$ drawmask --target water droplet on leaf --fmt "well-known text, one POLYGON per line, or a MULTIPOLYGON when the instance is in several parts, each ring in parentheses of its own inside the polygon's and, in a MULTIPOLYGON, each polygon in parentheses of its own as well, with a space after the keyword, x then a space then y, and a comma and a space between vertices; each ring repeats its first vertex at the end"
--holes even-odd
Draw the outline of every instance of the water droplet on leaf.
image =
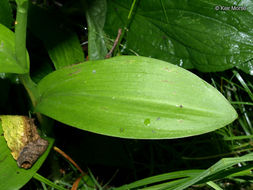
POLYGON ((151 119, 145 119, 144 122, 145 127, 146 126, 150 126, 151 121, 149 120, 151 119))

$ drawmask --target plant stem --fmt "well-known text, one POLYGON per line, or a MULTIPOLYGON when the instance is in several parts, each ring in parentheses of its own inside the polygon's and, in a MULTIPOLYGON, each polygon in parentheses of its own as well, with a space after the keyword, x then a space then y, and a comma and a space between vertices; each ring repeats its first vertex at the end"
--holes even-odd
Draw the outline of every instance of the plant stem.
MULTIPOLYGON (((34 108, 36 107, 39 96, 39 93, 37 88, 37 84, 34 83, 30 77, 30 75, 28 74, 22 74, 24 75, 19 75, 19 78, 21 82, 25 88, 30 98, 32 105, 33 109, 34 108)), ((37 112, 36 111, 36 116, 40 124, 41 129, 44 135, 48 135, 52 136, 53 135, 52 128, 53 121, 48 118, 37 112)))
POLYGON ((128 16, 128 20, 130 20, 131 19, 133 10, 136 3, 136 0, 134 0, 131 6, 128 16))
MULTIPOLYGON (((31 80, 29 72, 29 64, 27 55, 26 50, 26 36, 27 20, 28 4, 28 0, 16 0, 17 6, 17 13, 15 25, 15 50, 16 58, 21 67, 23 67, 27 72, 26 74, 22 74, 18 76, 21 82, 24 86, 29 96, 32 103, 33 109, 36 105, 39 97, 39 93, 37 87, 37 85, 31 80)), ((40 113, 36 113, 37 118, 41 126, 43 132, 47 134, 47 135, 51 134, 51 130, 49 120, 45 117, 43 117, 40 113)))
POLYGON ((38 93, 37 86, 31 79, 29 75, 30 74, 22 74, 24 75, 19 75, 19 78, 21 82, 24 86, 31 100, 33 107, 35 107, 37 103, 37 99, 39 95, 38 93))
POLYGON ((127 22, 124 28, 119 40, 117 45, 115 49, 117 50, 115 52, 114 50, 114 55, 117 55, 115 54, 119 51, 119 47, 121 43, 121 42, 123 39, 126 31, 128 31, 129 26, 132 19, 133 13, 136 3, 137 0, 134 0, 132 4, 127 18, 127 22))
POLYGON ((24 86, 27 91, 32 103, 32 104, 34 108, 36 104, 36 100, 38 97, 38 92, 36 84, 31 80, 29 73, 29 67, 27 63, 26 48, 26 31, 27 21, 28 1, 26 0, 16 0, 17 6, 17 13, 15 25, 15 48, 16 58, 21 66, 27 70, 26 74, 19 75, 19 78, 21 82, 24 86))
POLYGON ((15 50, 16 58, 18 62, 23 68, 27 69, 27 73, 25 74, 19 75, 19 78, 21 82, 24 86, 27 91, 30 98, 32 102, 33 108, 36 104, 36 100, 38 96, 36 85, 31 79, 29 73, 29 67, 27 63, 26 48, 26 33, 27 21, 28 1, 26 0, 16 0, 17 6, 17 13, 15 25, 15 50))
POLYGON ((28 2, 27 0, 16 0, 17 6, 17 14, 15 24, 15 44, 16 58, 21 67, 28 71, 29 73, 29 67, 27 63, 26 48, 26 32, 27 20, 28 2))

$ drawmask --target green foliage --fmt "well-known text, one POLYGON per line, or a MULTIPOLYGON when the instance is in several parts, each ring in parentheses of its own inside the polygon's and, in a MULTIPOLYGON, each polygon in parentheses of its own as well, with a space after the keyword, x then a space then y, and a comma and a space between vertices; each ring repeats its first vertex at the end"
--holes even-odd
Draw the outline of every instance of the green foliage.
POLYGON ((36 110, 50 117, 72 126, 101 134, 129 138, 152 139, 175 138, 196 135, 215 130, 228 124, 234 120, 237 116, 236 112, 222 95, 214 88, 196 76, 181 68, 165 62, 149 58, 130 56, 121 56, 110 59, 98 61, 91 61, 70 67, 54 72, 43 79, 38 85, 40 96, 36 110))
MULTIPOLYGON (((124 47, 133 51, 143 56, 151 56, 155 58, 164 60, 181 66, 188 69, 195 68, 201 71, 206 72, 223 71, 230 68, 235 67, 239 68, 250 74, 253 66, 251 61, 253 49, 252 36, 253 17, 250 8, 252 2, 245 0, 240 2, 239 6, 244 6, 248 9, 244 11, 227 11, 215 10, 215 6, 233 6, 233 1, 217 1, 207 0, 181 1, 176 0, 168 1, 157 1, 147 0, 145 1, 139 1, 138 7, 134 15, 131 23, 126 33, 124 47)), ((118 28, 124 28, 127 24, 127 17, 132 2, 127 0, 118 1, 112 0, 108 2, 108 8, 105 26, 105 31, 111 38, 115 37, 118 28)), ((129 53, 129 51, 124 52, 129 53)))
MULTIPOLYGON (((38 1, 18 0, 14 1, 0 0, 0 114, 37 115, 36 121, 44 135, 52 136, 51 130, 55 132, 56 146, 63 147, 83 168, 92 167, 87 174, 83 176, 79 184, 79 189, 113 189, 117 190, 130 189, 202 189, 208 186, 219 190, 247 188, 253 181, 252 171, 253 165, 248 162, 253 161, 252 148, 253 125, 252 118, 253 82, 252 77, 253 29, 253 4, 249 1, 218 1, 202 0, 184 1, 120 0, 38 1), (140 55, 142 56, 121 56, 104 60, 108 50, 112 47, 119 28, 123 30, 113 54, 140 55), (246 7, 243 11, 221 10, 223 6, 233 6, 246 7), (16 15, 15 32, 11 31, 14 27, 12 12, 16 15), (193 70, 196 75, 177 66, 193 70), (193 137, 167 140, 167 139, 198 135, 193 137), (228 187, 226 181, 232 182, 233 187, 228 187), (153 141, 136 139, 165 139, 153 141), (118 168, 119 174, 111 174, 118 168), (102 135, 93 134, 86 131, 94 132, 102 135), (205 135, 199 134, 215 131, 205 135), (84 62, 87 55, 89 61, 84 62), (108 179, 108 174, 114 177, 108 179), (30 54, 29 58, 26 47, 30 54)), ((20 169, 12 158, 4 137, 0 135, 0 189, 18 189, 32 179, 24 189, 48 189, 52 188, 69 190, 80 174, 72 164, 63 164, 64 160, 54 153, 46 160, 54 140, 48 136, 50 146, 30 170, 20 169), (41 166, 40 174, 36 173, 41 166), (45 161, 44 168, 40 165, 45 161)), ((0 134, 4 133, 0 125, 0 134)))

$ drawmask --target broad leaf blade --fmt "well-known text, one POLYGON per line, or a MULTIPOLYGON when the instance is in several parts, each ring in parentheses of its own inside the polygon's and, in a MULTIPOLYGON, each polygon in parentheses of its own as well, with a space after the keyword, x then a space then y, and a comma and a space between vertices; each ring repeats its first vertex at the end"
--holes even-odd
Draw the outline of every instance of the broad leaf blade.
POLYGON ((1 0, 0 3, 0 23, 4 25, 9 28, 11 27, 13 20, 12 16, 12 12, 9 1, 7 0, 1 0))
MULTIPOLYGON (((14 33, 6 27, 4 25, 0 24, 0 73, 16 73, 20 74, 27 73, 28 71, 28 70, 21 67, 17 61, 15 53, 15 43, 14 45, 15 38, 14 33)), ((27 60, 29 66, 29 57, 27 52, 27 60)))
MULTIPOLYGON (((238 6, 246 7, 246 10, 238 11, 228 10, 230 11, 215 10, 215 6, 225 6, 230 7, 234 5, 232 1, 215 1, 207 0, 179 1, 175 0, 167 1, 155 1, 149 0, 140 2, 131 24, 125 37, 126 41, 125 47, 132 50, 143 56, 150 56, 176 64, 186 68, 195 68, 201 71, 207 72, 222 71, 233 67, 237 67, 248 73, 253 73, 253 66, 251 61, 253 57, 253 16, 250 10, 252 2, 245 0, 239 2, 238 6)), ((113 38, 118 28, 124 27, 127 21, 127 16, 131 5, 131 1, 124 0, 120 1, 108 1, 108 8, 105 27, 105 31, 113 38)))
POLYGON ((237 116, 236 112, 226 99, 214 88, 193 74, 179 67, 160 60, 142 57, 126 56, 121 56, 110 59, 98 61, 90 61, 54 72, 43 79, 38 86, 40 93, 40 99, 37 105, 37 111, 62 122, 79 128, 101 134, 129 138, 151 139, 174 138, 196 135, 212 131, 226 125, 234 120, 237 116))
POLYGON ((94 0, 92 1, 88 1, 88 8, 86 14, 87 21, 88 25, 88 54, 89 60, 93 60, 104 59, 107 53, 107 49, 105 44, 103 28, 104 27, 106 11, 107 10, 107 6, 106 0, 94 0))
MULTIPOLYGON (((45 160, 53 144, 53 139, 49 138, 45 138, 49 141, 50 144, 46 151, 36 162, 31 169, 26 170, 18 167, 16 162, 13 158, 9 149, 7 145, 3 135, 1 135, 0 138, 0 175, 0 179, 1 189, 8 190, 19 189, 29 181, 41 166, 45 160)), ((0 134, 4 134, 2 129, 1 124, 0 125, 0 134)))
POLYGON ((38 38, 42 40, 46 47, 49 55, 56 69, 59 69, 66 66, 84 61, 84 54, 79 41, 78 37, 76 33, 63 27, 62 18, 47 10, 45 10, 34 5, 30 4, 29 8, 28 21, 28 26, 31 30, 38 38))

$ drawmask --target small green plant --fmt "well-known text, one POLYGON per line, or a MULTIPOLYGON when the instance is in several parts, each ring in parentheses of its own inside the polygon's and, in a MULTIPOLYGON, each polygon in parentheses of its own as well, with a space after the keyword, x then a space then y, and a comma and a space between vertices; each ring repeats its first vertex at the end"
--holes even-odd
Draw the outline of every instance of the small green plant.
MULTIPOLYGON (((62 183, 55 183, 38 174, 38 170, 52 149, 54 141, 59 139, 54 121, 83 130, 106 136, 135 140, 140 139, 178 139, 183 143, 185 138, 214 131, 218 140, 217 133, 223 138, 235 156, 231 158, 224 158, 212 165, 206 165, 207 170, 191 168, 157 175, 157 171, 148 177, 137 178, 135 182, 111 188, 107 183, 103 186, 96 180, 91 171, 87 174, 69 157, 62 153, 67 160, 81 172, 71 189, 112 189, 116 190, 139 189, 184 189, 194 185, 199 189, 205 184, 215 189, 223 189, 214 181, 223 179, 238 180, 240 176, 249 176, 252 183, 251 170, 253 166, 249 162, 253 160, 252 148, 250 142, 246 142, 244 146, 240 144, 235 146, 238 140, 253 138, 253 128, 251 123, 252 113, 247 113, 245 105, 252 106, 252 66, 253 35, 249 26, 253 26, 251 10, 234 12, 230 10, 229 14, 224 15, 223 7, 230 7, 234 4, 226 0, 217 5, 210 1, 194 1, 192 5, 185 2, 169 1, 125 1, 99 0, 70 2, 62 7, 62 2, 53 2, 62 9, 57 16, 50 9, 53 5, 46 1, 33 3, 26 0, 7 1, 3 0, 0 3, 0 73, 4 82, 0 84, 2 99, 7 98, 9 85, 5 83, 8 79, 12 83, 19 81, 25 88, 30 104, 25 114, 35 117, 42 135, 49 143, 48 148, 30 169, 26 170, 18 167, 6 142, 10 140, 0 136, 0 183, 3 190, 19 189, 32 178, 41 182, 43 189, 47 189, 46 185, 56 189, 69 189, 72 184, 67 184, 69 180, 62 178, 62 183), (78 35, 72 28, 66 29, 60 15, 80 15, 87 19, 88 35, 78 35), (243 70, 248 80, 244 80, 238 71, 234 69, 231 78, 221 77, 222 85, 218 84, 219 78, 215 74, 235 67, 243 70), (46 55, 38 56, 38 52, 26 51, 36 49, 36 44, 28 40, 39 38, 46 55), (238 117, 235 107, 240 113, 238 122, 242 128, 233 130, 232 122, 238 117), (83 50, 79 38, 88 38, 88 50, 83 50), (208 83, 199 77, 206 78, 202 72, 217 72, 209 76, 208 83), (12 9, 16 11, 15 30, 13 31, 12 9), (237 88, 245 93, 247 101, 235 90, 237 88), (186 69, 197 69, 196 75, 186 69), (239 23, 233 27, 234 16, 239 23), (235 78, 239 80, 238 84, 231 81, 235 78), (37 68, 36 60, 41 63, 37 68)), ((21 115, 25 113, 2 110, 0 115, 21 115)), ((0 133, 4 134, 7 126, 0 122, 0 133)), ((246 1, 236 6, 243 7, 248 6, 246 1)), ((215 158, 225 156, 214 153, 215 158)), ((15 128, 9 128, 9 132, 14 133, 15 128)), ((73 21, 72 26, 79 23, 73 21)), ((158 147, 163 145, 158 143, 158 147)))

